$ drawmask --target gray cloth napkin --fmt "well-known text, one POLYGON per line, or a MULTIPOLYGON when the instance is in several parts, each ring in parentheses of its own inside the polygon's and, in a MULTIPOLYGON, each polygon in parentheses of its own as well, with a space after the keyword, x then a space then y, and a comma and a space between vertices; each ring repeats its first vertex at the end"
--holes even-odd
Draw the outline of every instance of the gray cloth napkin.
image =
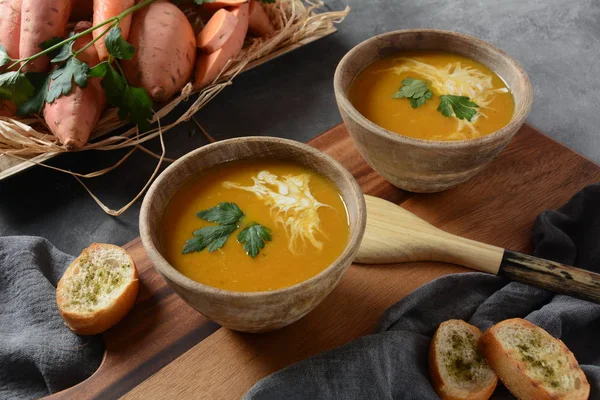
MULTIPOLYGON (((463 319, 483 330, 504 319, 522 317, 546 329, 550 334, 563 340, 576 356, 591 385, 591 399, 600 399, 600 305, 562 295, 556 295, 537 288, 481 273, 465 273, 442 277, 418 289, 394 305, 385 312, 374 334, 363 337, 343 346, 292 365, 260 381, 246 394, 245 399, 437 399, 429 382, 427 352, 433 333, 441 322, 450 319, 463 319)), ((546 211, 539 216, 533 229, 534 255, 600 273, 600 183, 585 188, 558 211, 546 211)), ((513 398, 500 383, 493 398, 513 398)))
POLYGON ((64 271, 74 258, 59 251, 43 238, 20 236, 0 238, 0 399, 24 399, 37 398, 73 386, 90 376, 99 366, 103 356, 104 349, 99 337, 89 336, 79 336, 73 333, 65 326, 56 306, 55 295, 55 288, 64 271))

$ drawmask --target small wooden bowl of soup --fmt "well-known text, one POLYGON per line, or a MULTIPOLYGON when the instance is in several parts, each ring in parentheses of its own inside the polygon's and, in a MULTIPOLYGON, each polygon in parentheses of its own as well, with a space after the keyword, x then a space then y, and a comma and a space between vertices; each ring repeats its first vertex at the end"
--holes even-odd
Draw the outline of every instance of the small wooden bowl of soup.
POLYGON ((527 75, 517 62, 492 45, 471 36, 449 31, 416 29, 391 32, 376 36, 361 43, 348 52, 338 65, 334 80, 335 95, 342 118, 359 151, 370 165, 389 182, 402 189, 415 192, 437 192, 450 188, 471 178, 489 163, 509 142, 525 121, 532 104, 532 87, 527 75))
POLYGON ((140 217, 140 233, 143 245, 156 270, 163 276, 173 290, 191 306, 208 318, 230 329, 247 332, 263 332, 281 328, 301 318, 314 308, 332 291, 358 251, 365 227, 366 215, 364 198, 359 186, 347 170, 330 157, 307 145, 285 139, 262 137, 247 137, 214 143, 191 152, 168 167, 151 186, 143 202, 140 217))

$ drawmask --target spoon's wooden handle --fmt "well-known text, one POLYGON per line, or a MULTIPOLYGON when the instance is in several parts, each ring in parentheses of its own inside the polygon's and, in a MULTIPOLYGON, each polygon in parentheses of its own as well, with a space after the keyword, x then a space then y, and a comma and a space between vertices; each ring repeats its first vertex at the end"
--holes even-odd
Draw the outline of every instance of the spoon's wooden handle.
POLYGON ((513 280, 528 284, 554 292, 568 295, 580 298, 600 304, 600 274, 594 273, 584 270, 528 255, 508 250, 505 250, 498 273, 499 276, 503 276, 513 280))
POLYGON ((515 252, 447 233, 431 225, 417 216, 393 203, 371 196, 365 196, 367 207, 367 227, 355 261, 359 263, 373 264, 424 261, 442 261, 501 276, 558 293, 565 294, 595 302, 600 304, 600 275, 551 261, 515 252))

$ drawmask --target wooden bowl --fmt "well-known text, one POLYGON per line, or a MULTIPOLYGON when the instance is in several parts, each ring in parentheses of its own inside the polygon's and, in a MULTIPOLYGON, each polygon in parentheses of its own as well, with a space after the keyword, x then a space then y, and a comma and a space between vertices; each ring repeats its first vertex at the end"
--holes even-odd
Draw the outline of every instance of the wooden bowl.
POLYGON ((364 232, 366 220, 366 209, 363 195, 353 176, 342 166, 330 157, 307 145, 284 139, 265 137, 247 137, 218 142, 203 147, 184 156, 167 168, 151 186, 142 204, 139 224, 142 243, 155 268, 178 295, 191 306, 208 318, 230 329, 247 332, 263 332, 278 329, 295 322, 316 307, 334 288, 356 255, 364 232), (335 184, 341 193, 349 214, 350 230, 348 243, 344 251, 331 265, 315 276, 305 281, 283 289, 261 292, 237 292, 219 289, 195 281, 183 275, 168 263, 161 253, 161 243, 159 237, 159 226, 164 211, 173 194, 190 178, 208 168, 231 161, 258 158, 278 159, 295 162, 319 173, 335 184))
POLYGON ((334 87, 337 104, 346 127, 361 153, 370 166, 395 186, 412 192, 435 192, 445 190, 469 179, 486 166, 509 142, 523 124, 531 108, 533 95, 530 80, 519 64, 499 49, 479 39, 459 33, 439 30, 414 29, 395 31, 379 35, 362 42, 347 53, 337 67, 334 79, 334 87), (493 133, 473 140, 451 141, 435 141, 418 139, 401 135, 387 130, 370 121, 357 111, 348 99, 349 89, 355 77, 367 66, 377 59, 403 51, 412 50, 437 50, 461 55, 478 61, 490 68, 505 80, 514 95, 515 107, 513 117, 507 125, 493 133))

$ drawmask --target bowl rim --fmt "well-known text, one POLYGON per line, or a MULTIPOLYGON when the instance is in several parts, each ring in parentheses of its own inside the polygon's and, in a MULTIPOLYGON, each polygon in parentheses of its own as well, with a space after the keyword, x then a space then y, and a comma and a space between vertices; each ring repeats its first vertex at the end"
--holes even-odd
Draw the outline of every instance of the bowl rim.
MULTIPOLYGON (((163 277, 192 292, 205 294, 215 298, 230 299, 235 298, 240 299, 274 297, 300 291, 305 287, 310 285, 335 269, 345 264, 350 264, 358 250, 366 227, 366 205, 363 193, 355 178, 344 166, 330 156, 319 150, 306 144, 292 140, 274 137, 258 136, 245 136, 247 137, 233 138, 211 143, 182 156, 163 171, 152 184, 144 198, 141 208, 139 220, 140 237, 144 248, 153 266, 163 277), (354 227, 350 225, 348 241, 342 253, 323 270, 308 279, 284 288, 266 291, 248 292, 234 291, 218 288, 195 281, 181 273, 164 258, 151 238, 150 229, 150 206, 163 181, 170 177, 171 173, 188 159, 201 156, 206 153, 236 143, 241 143, 247 141, 282 144, 312 155, 333 167, 339 172, 350 190, 352 199, 356 204, 358 217, 354 227)), ((240 160, 246 158, 232 158, 222 163, 240 160)), ((328 179, 339 191, 341 186, 328 179)), ((321 174, 317 169, 311 168, 316 172, 321 174)), ((220 164, 212 164, 209 168, 220 164)), ((261 157, 249 157, 252 159, 261 157)))
MULTIPOLYGON (((506 53, 490 43, 476 37, 459 32, 437 29, 405 29, 388 32, 374 36, 361 42, 348 51, 337 65, 334 76, 334 90, 338 106, 343 109, 354 121, 368 131, 400 143, 415 145, 432 149, 464 149, 479 145, 484 145, 510 135, 515 132, 525 121, 531 109, 533 101, 533 90, 531 82, 527 74, 520 64, 506 53), (449 141, 423 139, 406 136, 386 129, 369 120, 358 111, 347 97, 342 86, 342 71, 346 66, 351 57, 364 50, 376 42, 391 36, 399 36, 419 33, 458 38, 468 41, 479 47, 485 47, 494 52, 510 64, 523 79, 525 104, 514 113, 509 123, 492 133, 473 139, 449 141)), ((488 67, 494 72, 494 68, 488 67)), ((366 67, 366 64, 359 72, 366 67)), ((501 79, 505 78, 499 75, 501 79)))

